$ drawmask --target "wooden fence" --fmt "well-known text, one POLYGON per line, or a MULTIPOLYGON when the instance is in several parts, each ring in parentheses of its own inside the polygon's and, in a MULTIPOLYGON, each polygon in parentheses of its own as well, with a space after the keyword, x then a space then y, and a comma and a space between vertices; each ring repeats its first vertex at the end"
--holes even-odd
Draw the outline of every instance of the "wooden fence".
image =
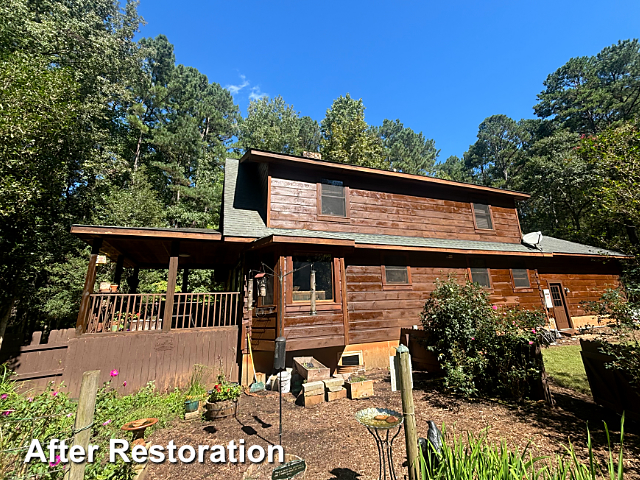
MULTIPOLYGON (((166 294, 121 294, 98 293, 90 295, 90 304, 87 325, 87 333, 161 330, 165 315, 166 294)), ((218 292, 214 293, 179 293, 174 295, 173 311, 171 317, 172 329, 231 326, 238 325, 242 309, 239 292, 218 292)))
POLYGON ((232 382, 239 379, 238 350, 239 343, 238 326, 177 329, 169 331, 107 332, 96 334, 86 334, 76 337, 74 329, 52 331, 46 344, 40 344, 40 332, 35 332, 30 345, 11 352, 9 358, 3 358, 17 374, 17 380, 25 383, 25 387, 42 390, 51 382, 57 384, 64 382, 64 387, 73 397, 78 395, 83 371, 101 369, 101 382, 112 380, 112 386, 122 393, 130 393, 153 381, 159 391, 167 391, 177 387, 185 387, 196 363, 207 367, 205 381, 209 383, 222 371, 232 382), (110 373, 113 369, 118 371, 117 377, 111 378, 110 373))

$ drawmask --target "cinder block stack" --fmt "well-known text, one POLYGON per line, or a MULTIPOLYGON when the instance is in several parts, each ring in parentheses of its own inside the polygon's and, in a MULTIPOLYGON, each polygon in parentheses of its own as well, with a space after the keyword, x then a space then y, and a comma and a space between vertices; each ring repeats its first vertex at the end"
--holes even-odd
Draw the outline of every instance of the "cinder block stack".
POLYGON ((325 399, 325 384, 321 381, 316 381, 303 384, 304 406, 309 407, 324 403, 325 399))
POLYGON ((347 392, 343 385, 344 385, 344 379, 340 377, 341 378, 336 378, 328 379, 323 381, 325 389, 326 397, 326 401, 329 402, 337 400, 341 398, 346 398, 347 392))

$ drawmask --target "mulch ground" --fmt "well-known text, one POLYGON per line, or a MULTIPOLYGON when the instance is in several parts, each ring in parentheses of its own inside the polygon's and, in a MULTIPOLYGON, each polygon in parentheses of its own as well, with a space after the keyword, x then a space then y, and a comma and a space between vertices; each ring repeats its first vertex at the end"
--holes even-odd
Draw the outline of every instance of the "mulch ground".
MULTIPOLYGON (((414 400, 419 435, 427 437, 427 421, 432 420, 440 427, 446 425, 447 436, 454 434, 479 433, 486 429, 489 439, 497 443, 503 441, 522 450, 529 444, 534 454, 549 455, 562 454, 569 440, 573 443, 579 456, 586 460, 587 428, 588 421, 593 444, 600 447, 607 444, 602 421, 607 421, 614 441, 618 444, 620 419, 593 403, 591 397, 552 385, 552 391, 557 404, 553 409, 539 401, 517 405, 488 400, 468 401, 436 391, 436 381, 416 373, 414 379, 414 400)), ((402 412, 400 393, 391 391, 388 371, 368 371, 368 377, 375 380, 375 397, 363 400, 344 399, 310 408, 298 407, 292 394, 283 395, 283 443, 286 452, 305 458, 308 467, 306 480, 366 480, 378 478, 378 459, 373 437, 354 418, 356 411, 370 407, 383 407, 402 412)), ((260 444, 264 447, 278 443, 278 395, 269 391, 253 396, 242 395, 237 419, 225 419, 214 422, 196 421, 180 421, 163 430, 154 433, 150 441, 165 446, 171 439, 178 445, 225 445, 232 440, 244 439, 246 445, 260 444)), ((148 464, 146 479, 241 479, 249 464, 213 464, 208 461, 202 464, 148 464)), ((625 426, 625 478, 640 478, 640 425, 627 422, 625 426)), ((398 478, 405 478, 407 469, 401 465, 405 456, 404 431, 394 442, 394 459, 398 478)), ((600 457, 606 450, 599 448, 600 457)))

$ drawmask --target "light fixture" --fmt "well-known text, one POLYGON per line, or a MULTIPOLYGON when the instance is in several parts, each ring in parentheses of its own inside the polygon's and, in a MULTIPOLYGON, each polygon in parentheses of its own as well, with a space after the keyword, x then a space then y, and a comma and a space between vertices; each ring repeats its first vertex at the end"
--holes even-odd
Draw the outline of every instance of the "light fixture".
POLYGON ((258 296, 261 297, 266 297, 267 293, 267 279, 265 274, 264 273, 260 273, 255 276, 258 288, 258 296))
POLYGON ((192 255, 185 253, 180 253, 178 256, 181 258, 188 258, 192 255))

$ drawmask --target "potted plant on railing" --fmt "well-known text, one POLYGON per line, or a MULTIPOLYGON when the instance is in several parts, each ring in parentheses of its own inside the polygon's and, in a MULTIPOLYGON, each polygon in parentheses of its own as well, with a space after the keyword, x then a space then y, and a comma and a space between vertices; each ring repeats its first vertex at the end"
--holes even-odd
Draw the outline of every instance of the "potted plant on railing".
POLYGON ((202 382, 206 366, 196 364, 190 378, 185 397, 185 412, 188 413, 198 411, 200 401, 206 397, 207 391, 202 382))
POLYGON ((215 384, 213 389, 208 392, 209 396, 205 406, 206 411, 205 415, 207 419, 212 420, 232 416, 236 417, 238 401, 242 391, 242 387, 235 383, 227 382, 224 375, 218 375, 218 384, 215 384))

